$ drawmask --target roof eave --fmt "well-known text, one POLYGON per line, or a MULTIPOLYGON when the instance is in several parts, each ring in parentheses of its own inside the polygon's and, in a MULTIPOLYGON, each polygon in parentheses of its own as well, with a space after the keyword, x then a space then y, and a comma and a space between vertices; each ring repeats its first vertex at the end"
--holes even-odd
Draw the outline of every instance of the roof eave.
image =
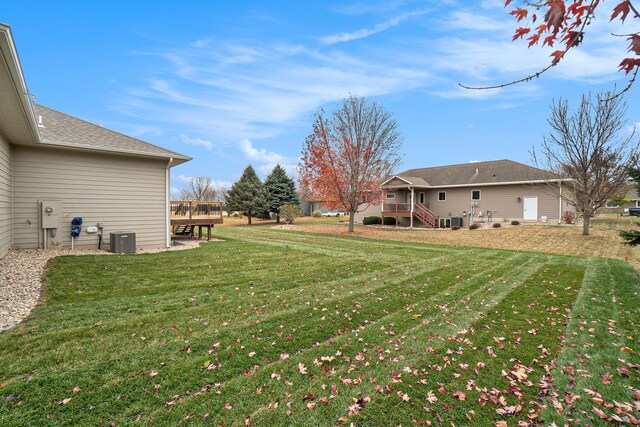
POLYGON ((104 153, 116 154, 159 159, 174 159, 171 163, 171 167, 190 161, 192 157, 187 156, 177 153, 167 153, 167 154, 143 152, 134 150, 128 150, 124 149, 116 150, 109 149, 92 146, 87 146, 79 144, 62 142, 60 141, 42 141, 42 146, 47 146, 70 149, 73 150, 79 150, 87 152, 104 153))
POLYGON ((575 181, 571 178, 555 178, 551 179, 544 179, 532 180, 516 181, 485 183, 456 184, 442 185, 438 185, 420 186, 411 184, 407 185, 401 185, 385 186, 385 188, 395 189, 412 188, 434 189, 451 188, 471 187, 490 186, 519 185, 525 185, 549 183, 566 182, 575 181))
POLYGON ((41 140, 36 119, 36 114, 30 99, 28 90, 12 34, 9 26, 0 22, 0 43, 4 45, 5 49, 0 49, 5 54, 4 56, 9 72, 13 84, 17 93, 23 115, 27 122, 27 126, 31 135, 31 142, 34 144, 40 143, 41 140))

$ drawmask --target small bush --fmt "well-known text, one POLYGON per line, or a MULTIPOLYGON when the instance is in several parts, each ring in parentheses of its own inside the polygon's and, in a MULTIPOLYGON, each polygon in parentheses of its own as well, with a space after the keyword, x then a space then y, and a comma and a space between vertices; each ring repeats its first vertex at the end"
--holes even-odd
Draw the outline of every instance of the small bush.
POLYGON ((363 225, 377 225, 382 224, 382 218, 377 216, 371 216, 367 217, 364 217, 363 221, 363 225))
POLYGON ((511 225, 515 226, 520 225, 520 222, 516 220, 512 220, 514 221, 511 221, 511 225))
POLYGON ((385 217, 384 220, 384 225, 396 225, 397 223, 396 218, 394 217, 385 217))
POLYGON ((471 230, 474 230, 480 228, 480 224, 476 222, 475 222, 469 226, 470 231, 471 230))
POLYGON ((492 224, 493 228, 499 228, 501 227, 501 223, 496 223, 498 222, 492 224))
POLYGON ((315 218, 319 218, 322 217, 322 212, 319 210, 315 210, 312 212, 312 216, 315 218))
POLYGON ((293 223, 295 217, 300 217, 303 213, 299 206, 295 204, 285 204, 280 207, 280 215, 284 220, 285 222, 289 224, 293 223))
POLYGON ((452 225, 451 230, 458 230, 461 228, 458 226, 453 226, 452 225))
POLYGON ((575 220, 575 214, 571 211, 565 211, 563 215, 562 220, 565 224, 573 224, 575 220))
POLYGON ((503 221, 504 222, 506 223, 510 221, 509 220, 508 218, 504 218, 503 221))

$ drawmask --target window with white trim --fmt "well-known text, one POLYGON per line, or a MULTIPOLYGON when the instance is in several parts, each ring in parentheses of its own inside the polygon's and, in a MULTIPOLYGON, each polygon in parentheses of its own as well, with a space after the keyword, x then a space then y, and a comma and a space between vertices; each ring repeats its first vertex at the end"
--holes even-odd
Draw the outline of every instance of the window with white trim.
POLYGON ((395 193, 388 193, 386 194, 386 198, 387 200, 391 200, 395 199, 395 193))
POLYGON ((479 190, 473 190, 471 194, 471 199, 474 201, 479 201, 481 198, 481 191, 479 190))
POLYGON ((635 207, 640 207, 640 200, 636 200, 635 203, 635 207))
POLYGON ((441 201, 446 201, 446 192, 444 191, 440 191, 442 192, 438 192, 438 200, 441 201))
POLYGON ((605 205, 606 208, 617 208, 619 207, 619 203, 615 201, 607 201, 605 205))

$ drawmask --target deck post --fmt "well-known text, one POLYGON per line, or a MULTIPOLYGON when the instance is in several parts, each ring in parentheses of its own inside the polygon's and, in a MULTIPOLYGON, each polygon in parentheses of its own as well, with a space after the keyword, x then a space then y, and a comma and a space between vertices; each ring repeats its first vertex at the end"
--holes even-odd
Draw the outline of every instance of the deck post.
POLYGON ((414 203, 414 190, 415 189, 411 188, 411 197, 410 202, 411 200, 410 211, 410 228, 414 227, 413 226, 413 221, 414 203))

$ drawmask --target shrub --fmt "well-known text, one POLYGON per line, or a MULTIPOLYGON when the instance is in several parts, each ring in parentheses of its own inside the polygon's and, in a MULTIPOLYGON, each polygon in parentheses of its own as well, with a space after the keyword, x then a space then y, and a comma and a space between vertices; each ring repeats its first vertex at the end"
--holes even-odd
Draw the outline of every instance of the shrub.
POLYGON ((394 217, 385 217, 384 220, 384 225, 396 225, 396 218, 394 217))
POLYGON ((480 228, 480 224, 477 222, 475 222, 469 226, 469 229, 472 230, 480 228))
POLYGON ((382 220, 381 217, 375 216, 370 216, 368 217, 364 217, 363 221, 363 225, 375 225, 382 224, 382 220))
POLYGON ((511 221, 511 225, 515 226, 520 225, 520 222, 516 220, 512 220, 514 221, 511 221))
POLYGON ((562 220, 565 224, 573 224, 575 220, 575 214, 571 211, 565 211, 563 215, 562 220))
POLYGON ((493 228, 499 228, 501 227, 501 223, 496 223, 498 222, 492 224, 493 228))
POLYGON ((284 220, 285 222, 289 224, 293 223, 295 217, 300 217, 303 213, 299 206, 295 204, 283 204, 280 208, 280 215, 284 220))
POLYGON ((458 226, 453 226, 452 225, 451 230, 458 230, 461 228, 458 226))
POLYGON ((319 210, 315 210, 312 212, 312 216, 315 218, 319 218, 322 217, 322 212, 319 210))

